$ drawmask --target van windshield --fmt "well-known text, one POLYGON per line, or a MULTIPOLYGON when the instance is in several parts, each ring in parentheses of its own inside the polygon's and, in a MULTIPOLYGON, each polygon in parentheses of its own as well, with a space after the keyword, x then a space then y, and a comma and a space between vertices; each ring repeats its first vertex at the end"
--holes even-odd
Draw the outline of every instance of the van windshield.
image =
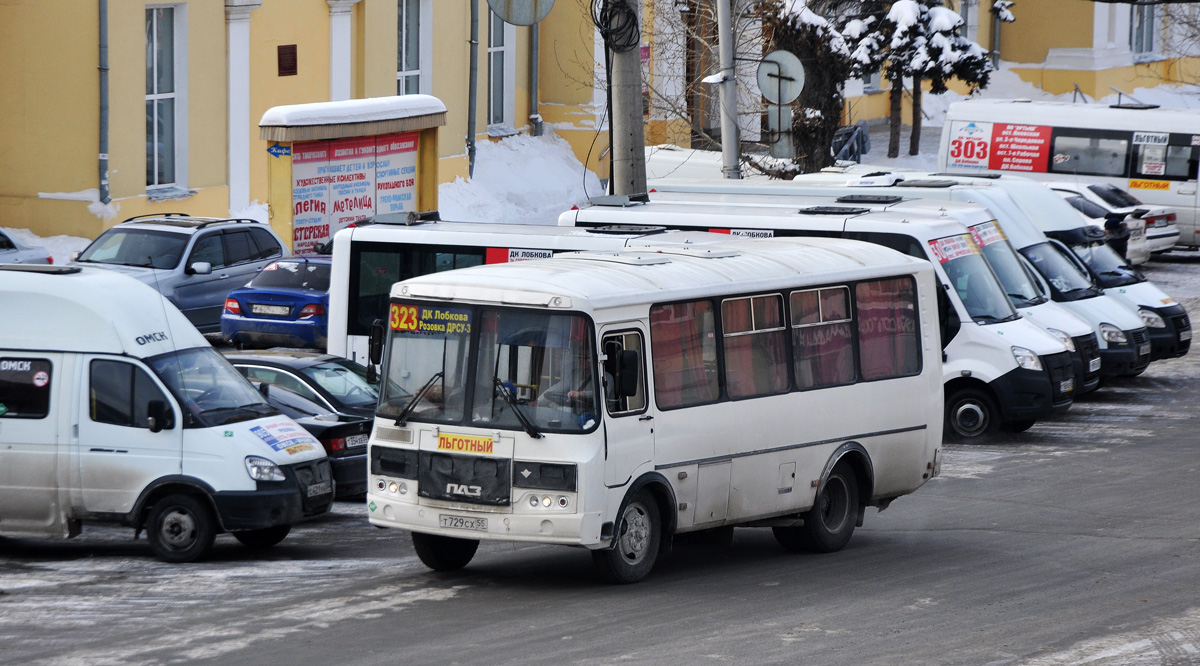
POLYGON ((969 227, 973 236, 1013 305, 1018 308, 1027 307, 1044 303, 1046 300, 1021 262, 1017 254, 994 220, 969 227))
POLYGON ((1095 274, 1097 283, 1104 288, 1112 288, 1140 283, 1146 281, 1144 275, 1130 266, 1106 243, 1097 241, 1092 243, 1080 244, 1071 244, 1071 249, 1095 274))
POLYGON ((504 429, 522 429, 530 433, 590 431, 597 425, 599 411, 595 377, 596 358, 590 321, 578 314, 550 314, 503 308, 485 308, 399 301, 390 305, 390 334, 379 415, 386 417, 504 429))
POLYGON ((151 357, 146 361, 184 409, 184 427, 209 427, 256 419, 266 416, 279 415, 279 411, 267 403, 261 393, 222 356, 212 348, 192 348, 151 357))
POLYGON ((972 320, 978 323, 987 324, 1008 321, 1019 317, 972 236, 966 233, 929 241, 934 256, 945 272, 951 287, 955 290, 972 320))
POLYGON ((172 269, 177 266, 185 250, 189 236, 177 233, 142 229, 112 228, 105 232, 85 249, 75 261, 168 269, 172 269))
POLYGON ((1021 252, 1050 285, 1057 300, 1074 301, 1099 295, 1099 292, 1088 276, 1084 273, 1054 245, 1048 241, 1023 248, 1021 252))

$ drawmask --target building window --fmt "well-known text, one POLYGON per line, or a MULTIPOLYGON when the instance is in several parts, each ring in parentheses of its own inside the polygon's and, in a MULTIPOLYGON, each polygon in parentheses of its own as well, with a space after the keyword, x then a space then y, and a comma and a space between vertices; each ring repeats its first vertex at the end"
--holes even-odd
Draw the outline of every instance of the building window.
POLYGON ((398 7, 397 95, 415 94, 420 92, 421 84, 421 23, 420 19, 422 0, 399 0, 398 7))
POLYGON ((487 121, 490 130, 495 126, 511 128, 513 121, 514 52, 515 38, 515 29, 489 10, 488 73, 488 98, 487 121))
POLYGON ((1155 6, 1133 6, 1131 10, 1131 26, 1130 47, 1135 55, 1149 55, 1154 53, 1157 46, 1156 33, 1155 6))
POLYGON ((181 121, 183 109, 181 71, 183 50, 179 37, 182 33, 182 12, 177 12, 177 7, 156 7, 146 9, 146 177, 147 188, 172 186, 183 181, 179 168, 182 146, 180 141, 184 128, 181 121))

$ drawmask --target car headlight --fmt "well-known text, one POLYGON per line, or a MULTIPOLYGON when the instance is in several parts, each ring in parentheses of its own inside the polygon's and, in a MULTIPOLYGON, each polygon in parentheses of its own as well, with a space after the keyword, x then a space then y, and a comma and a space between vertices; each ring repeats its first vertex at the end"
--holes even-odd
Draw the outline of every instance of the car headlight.
POLYGON ((1011 349, 1015 360, 1019 367, 1029 370, 1042 371, 1043 367, 1040 359, 1037 354, 1030 350, 1022 347, 1013 346, 1011 349))
POLYGON ((286 477, 283 473, 280 467, 268 459, 257 456, 247 456, 245 459, 245 465, 248 473, 251 478, 257 481, 284 481, 286 477))
POLYGON ((1149 328, 1165 328, 1166 324, 1162 317, 1153 311, 1143 308, 1139 308, 1138 312, 1146 326, 1149 328))
POLYGON ((1055 329, 1046 329, 1049 333, 1055 336, 1059 339, 1069 352, 1075 353, 1076 349, 1073 338, 1063 331, 1055 329))
POLYGON ((1128 340, 1124 332, 1116 326, 1106 323, 1100 323, 1099 330, 1102 338, 1108 343, 1121 344, 1126 344, 1128 340))

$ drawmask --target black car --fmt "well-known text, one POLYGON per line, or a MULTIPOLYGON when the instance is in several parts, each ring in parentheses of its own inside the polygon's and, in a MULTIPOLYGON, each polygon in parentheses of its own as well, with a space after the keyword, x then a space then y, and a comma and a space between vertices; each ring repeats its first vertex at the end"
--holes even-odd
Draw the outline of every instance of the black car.
POLYGON ((225 358, 250 380, 266 382, 293 391, 333 412, 368 417, 374 416, 378 394, 378 386, 367 382, 367 371, 364 366, 337 356, 314 352, 276 349, 255 351, 224 351, 225 358))
POLYGON ((366 382, 366 369, 355 363, 333 355, 297 351, 267 350, 255 352, 226 352, 225 356, 239 371, 257 385, 272 405, 295 420, 322 443, 331 462, 337 498, 358 497, 366 493, 367 474, 366 445, 372 426, 375 407, 378 395, 376 387, 366 382))

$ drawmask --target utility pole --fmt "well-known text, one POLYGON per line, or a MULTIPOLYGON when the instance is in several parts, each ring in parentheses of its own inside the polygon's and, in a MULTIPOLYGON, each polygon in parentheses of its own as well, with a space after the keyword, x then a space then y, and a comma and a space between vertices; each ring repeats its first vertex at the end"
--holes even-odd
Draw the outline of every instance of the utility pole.
POLYGON ((734 42, 732 26, 732 0, 716 0, 717 8, 720 69, 719 97, 721 112, 722 174, 725 179, 740 179, 740 136, 737 121, 737 82, 734 67, 734 42))
POLYGON ((611 43, 606 44, 613 52, 611 57, 612 69, 610 80, 612 95, 611 121, 613 125, 611 154, 612 174, 612 192, 616 195, 642 194, 647 191, 646 179, 644 126, 640 47, 641 0, 603 0, 610 5, 622 4, 627 5, 627 9, 618 7, 612 14, 634 22, 632 33, 625 33, 627 39, 615 48, 611 43))

